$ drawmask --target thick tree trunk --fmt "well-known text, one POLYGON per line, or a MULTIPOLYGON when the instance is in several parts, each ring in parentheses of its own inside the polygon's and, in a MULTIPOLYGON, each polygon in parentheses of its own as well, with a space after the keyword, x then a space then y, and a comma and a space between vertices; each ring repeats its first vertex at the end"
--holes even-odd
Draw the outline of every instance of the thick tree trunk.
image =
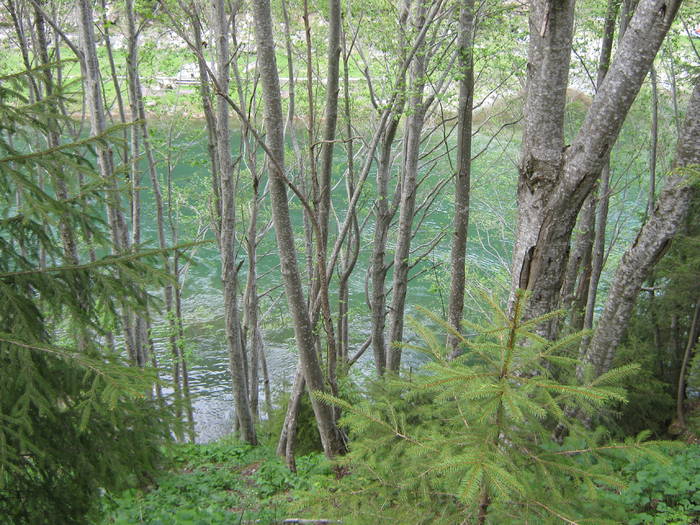
MULTIPOLYGON (((284 118, 282 112, 279 79, 277 70, 269 0, 254 0, 255 30, 260 74, 263 88, 264 116, 267 134, 266 141, 269 152, 268 163, 270 174, 270 193, 272 204, 272 212, 285 288, 290 311, 293 319, 302 372, 310 392, 324 391, 323 375, 315 352, 313 331, 309 319, 307 306, 302 289, 297 263, 296 251, 287 198, 286 181, 284 170, 284 118)), ((344 451, 344 445, 333 417, 333 411, 312 395, 311 400, 324 450, 327 456, 331 457, 344 451)))
MULTIPOLYGON (((466 253, 469 221, 471 164, 472 118, 474 81, 473 52, 474 17, 474 0, 464 0, 461 5, 459 43, 458 51, 461 80, 460 82, 458 136, 457 152, 458 170, 455 185, 455 212, 453 226, 453 236, 450 262, 451 278, 447 321, 452 328, 460 333, 464 307, 466 264, 466 253)), ((449 333, 447 340, 447 350, 453 357, 459 354, 459 338, 449 333)))
POLYGON ((688 176, 688 170, 693 170, 694 165, 700 164, 700 82, 695 87, 689 104, 683 129, 678 143, 674 173, 670 175, 651 215, 640 230, 634 243, 625 253, 618 267, 599 323, 586 355, 586 361, 593 365, 595 375, 603 374, 610 369, 617 347, 622 339, 642 284, 657 261, 662 257, 671 241, 679 229, 688 210, 693 189, 688 176))
MULTIPOLYGON (((573 1, 534 0, 530 13, 530 42, 525 130, 518 188, 519 215, 512 269, 512 289, 521 288, 533 291, 526 316, 533 317, 555 309, 568 259, 571 234, 582 203, 593 188, 630 107, 679 8, 680 1, 641 0, 620 45, 617 55, 603 81, 580 130, 571 145, 565 147, 563 139, 563 116, 573 24, 573 1)), ((539 328, 543 335, 552 336, 553 324, 539 328)))

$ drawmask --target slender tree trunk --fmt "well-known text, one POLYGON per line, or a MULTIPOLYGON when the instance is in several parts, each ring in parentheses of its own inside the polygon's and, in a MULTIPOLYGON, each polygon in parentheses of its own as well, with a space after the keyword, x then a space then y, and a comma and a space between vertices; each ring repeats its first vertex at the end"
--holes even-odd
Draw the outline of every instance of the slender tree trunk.
POLYGON ((656 188, 657 155, 658 143, 658 104, 657 81, 657 74, 653 65, 650 69, 651 99, 651 123, 650 138, 649 163, 649 190, 646 213, 648 217, 652 215, 654 208, 656 188))
POLYGON ((333 167, 333 153, 335 145, 336 127, 338 116, 339 82, 339 71, 341 46, 340 42, 341 24, 341 5, 340 0, 328 0, 329 17, 328 28, 328 48, 324 128, 321 149, 321 159, 319 209, 318 220, 321 230, 323 248, 327 247, 328 235, 329 217, 331 202, 330 196, 331 190, 331 178, 333 167))
MULTIPOLYGON (((285 126, 286 134, 290 139, 300 177, 299 184, 301 192, 309 199, 309 192, 303 153, 298 141, 295 126, 295 73, 290 26, 286 0, 282 0, 282 7, 285 31, 284 33, 289 81, 288 86, 288 112, 285 126)), ((301 397, 304 391, 303 381, 299 387, 298 382, 302 376, 301 363, 298 362, 294 385, 291 393, 277 449, 278 455, 285 456, 288 467, 292 470, 296 467, 293 452, 293 446, 287 447, 288 438, 294 444, 296 436, 291 435, 297 431, 296 423, 301 397)), ((305 250, 305 262, 310 290, 314 285, 314 251, 311 218, 308 212, 304 209, 303 218, 303 223, 305 250)), ((318 346, 318 338, 313 342, 318 346)), ((310 110, 314 107, 311 102, 310 110)))
MULTIPOLYGON (((91 136, 96 137, 103 135, 107 129, 105 109, 102 94, 99 65, 95 40, 94 25, 94 16, 91 0, 78 0, 78 23, 80 38, 80 61, 82 73, 86 105, 90 115, 91 136)), ((107 184, 111 192, 110 198, 107 202, 107 215, 113 249, 116 254, 128 249, 129 245, 126 226, 121 207, 121 201, 117 177, 114 167, 113 152, 108 144, 98 142, 96 148, 98 169, 102 178, 107 184)), ((137 359, 135 344, 135 331, 130 321, 128 312, 122 312, 122 319, 125 344, 128 354, 135 363, 137 359)))
POLYGON ((669 71, 671 95, 673 107, 674 124, 677 138, 680 135, 681 121, 678 105, 677 84, 673 55, 669 45, 665 50, 667 54, 669 66, 669 71))
POLYGON ((317 255, 319 262, 317 271, 321 284, 322 302, 321 306, 327 340, 327 374, 331 392, 337 396, 337 376, 338 345, 331 315, 327 270, 327 250, 330 212, 331 204, 331 189, 336 130, 338 115, 339 82, 341 15, 341 5, 340 0, 328 0, 329 15, 328 34, 328 48, 324 128, 322 138, 323 142, 321 146, 321 169, 319 179, 320 186, 318 208, 318 220, 320 231, 319 247, 317 255))
MULTIPOLYGON (((401 185, 397 183, 395 193, 390 201, 389 184, 392 168, 392 150, 406 101, 406 77, 405 73, 397 79, 396 87, 397 99, 388 116, 388 123, 382 133, 376 177, 376 187, 377 197, 374 203, 375 224, 370 268, 372 289, 370 302, 371 316, 371 336, 375 365, 378 376, 382 376, 386 367, 388 354, 386 346, 385 328, 387 315, 385 286, 387 273, 391 265, 386 259, 387 240, 392 221, 397 211, 401 185)), ((404 0, 399 18, 399 25, 404 28, 409 14, 410 2, 404 0)), ((403 30, 400 34, 400 48, 404 50, 407 46, 403 30)))
POLYGON ((676 152, 675 173, 667 178, 664 189, 657 200, 654 210, 639 232, 634 243, 625 253, 616 272, 601 318, 586 355, 586 361, 592 365, 596 375, 603 374, 610 369, 615 353, 624 333, 642 284, 656 263, 664 254, 674 236, 678 231, 688 210, 693 189, 688 178, 687 167, 700 163, 700 81, 696 85, 689 103, 685 121, 676 152))
MULTIPOLYGON (((348 236, 345 253, 343 255, 338 286, 338 325, 337 334, 339 359, 344 366, 347 362, 349 357, 349 281, 359 257, 360 245, 360 233, 356 210, 347 211, 351 214, 352 228, 348 236)), ((349 66, 350 52, 347 45, 346 35, 343 31, 343 52, 344 104, 347 166, 346 189, 348 201, 352 199, 355 189, 354 144, 353 140, 349 66)), ((348 3, 348 13, 351 7, 348 3)))
POLYGON ((376 182, 378 196, 374 204, 375 223, 371 261, 371 273, 372 293, 370 304, 372 314, 371 323, 371 330, 372 344, 376 371, 379 376, 383 375, 386 366, 387 356, 385 332, 386 314, 386 292, 385 285, 387 272, 390 267, 386 260, 386 249, 389 230, 396 209, 389 200, 389 183, 392 161, 391 157, 392 147, 401 117, 400 111, 392 117, 383 137, 376 177, 376 182))
MULTIPOLYGON (((267 147, 269 151, 268 162, 270 173, 270 194, 272 202, 272 212, 286 294, 295 329, 295 335, 299 352, 302 374, 311 392, 324 391, 323 376, 315 351, 313 335, 297 265, 296 251, 287 200, 286 181, 284 169, 284 119, 281 107, 281 99, 276 61, 269 0, 255 0, 253 4, 259 68, 262 80, 267 147)), ((327 456, 331 457, 344 451, 344 446, 331 409, 312 395, 311 400, 324 450, 327 456)))
MULTIPOLYGON (((474 89, 473 46, 474 30, 474 0, 464 0, 460 6, 459 63, 461 82, 460 80, 458 136, 457 152, 458 170, 455 184, 455 209, 451 255, 450 260, 451 278, 447 320, 450 326, 456 331, 461 333, 461 328, 464 306, 466 263, 466 254, 469 218, 470 195, 472 120, 473 95, 474 89)), ((453 357, 459 354, 459 338, 450 333, 447 339, 447 350, 453 357)))
MULTIPOLYGON (((20 9, 21 5, 15 0, 5 0, 6 8, 13 22, 22 60, 26 71, 31 72, 33 68, 31 64, 30 53, 30 43, 27 36, 20 9)), ((39 86, 33 73, 28 73, 29 87, 29 100, 31 104, 39 98, 40 94, 39 86)))
POLYGON ((266 358, 264 342, 260 330, 258 330, 255 335, 256 339, 258 339, 258 343, 260 362, 263 378, 263 389, 265 396, 265 406, 267 418, 270 419, 273 410, 272 403, 272 398, 270 384, 270 380, 266 358))
MULTIPOLYGON (((348 236, 345 252, 342 259, 338 289, 338 321, 337 334, 339 359, 344 366, 347 362, 349 357, 349 281, 358 259, 360 247, 360 234, 356 211, 354 209, 348 212, 351 213, 352 228, 348 236)), ((347 171, 346 188, 349 202, 355 190, 354 144, 353 140, 349 66, 350 52, 345 31, 342 31, 342 46, 343 76, 346 154, 348 164, 347 171)), ((347 8, 349 17, 351 8, 349 2, 347 8)))
POLYGON ((584 312, 588 294, 588 290, 591 274, 592 251, 595 237, 596 198, 595 192, 591 192, 584 203, 579 219, 578 232, 574 250, 569 260, 562 286, 561 295, 561 307, 570 311, 569 316, 571 328, 575 331, 581 329, 583 325, 584 312))
MULTIPOLYGON (((399 210, 399 221, 393 271, 390 336, 391 345, 387 354, 386 368, 393 372, 399 372, 403 337, 405 305, 408 282, 409 260, 417 185, 418 158, 420 153, 421 134, 423 128, 426 110, 423 99, 426 71, 426 56, 420 50, 413 59, 411 67, 409 85, 409 116, 406 123, 406 141, 404 145, 404 157, 402 169, 401 203, 399 210)), ((414 26, 419 29, 425 25, 427 7, 419 2, 414 9, 414 26)))
POLYGON ((258 407, 259 403, 259 374, 260 348, 258 310, 257 269, 257 219, 259 202, 258 189, 259 179, 254 175, 253 184, 254 188, 252 201, 250 207, 250 214, 246 245, 248 257, 248 271, 245 298, 245 332, 247 336, 249 352, 249 392, 251 412, 255 421, 259 419, 258 407))
MULTIPOLYGON (((107 8, 105 0, 101 0, 101 5, 103 13, 103 19, 102 17, 105 46, 109 63, 111 80, 114 87, 120 121, 121 123, 126 124, 127 122, 123 97, 115 63, 109 29, 109 22, 106 16, 107 8)), ((122 162, 125 166, 129 161, 129 131, 126 126, 123 132, 122 162)))
MULTIPOLYGON (((257 441, 253 418, 250 407, 246 373, 246 358, 242 345, 241 328, 238 305, 238 284, 235 251, 236 197, 233 176, 233 164, 231 160, 228 103, 223 96, 218 96, 216 101, 217 113, 217 127, 216 132, 218 165, 220 169, 220 191, 221 205, 220 248, 222 263, 222 277, 224 296, 225 320, 234 398, 242 439, 254 445, 257 441)), ((229 51, 229 28, 223 0, 214 0, 213 5, 213 15, 215 22, 218 86, 223 93, 227 94, 229 85, 229 63, 231 59, 229 51)))

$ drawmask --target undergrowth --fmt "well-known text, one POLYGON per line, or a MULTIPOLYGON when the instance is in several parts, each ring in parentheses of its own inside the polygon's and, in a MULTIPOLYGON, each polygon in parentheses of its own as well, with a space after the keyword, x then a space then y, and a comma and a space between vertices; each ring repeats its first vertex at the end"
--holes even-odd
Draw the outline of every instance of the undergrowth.
POLYGON ((169 450, 170 463, 169 468, 156 474, 151 485, 141 489, 133 489, 118 495, 104 494, 105 524, 198 525, 261 523, 276 523, 288 518, 287 511, 292 498, 291 491, 295 489, 307 491, 321 486, 331 473, 329 463, 320 454, 311 454, 299 458, 297 462, 298 474, 291 473, 275 455, 271 447, 254 447, 227 438, 218 442, 206 444, 181 444, 172 446, 169 450))

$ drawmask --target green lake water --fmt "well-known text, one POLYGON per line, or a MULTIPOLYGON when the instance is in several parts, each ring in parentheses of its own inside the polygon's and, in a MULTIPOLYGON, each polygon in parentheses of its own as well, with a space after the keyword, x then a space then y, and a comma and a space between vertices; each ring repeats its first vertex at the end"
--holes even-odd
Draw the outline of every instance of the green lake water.
MULTIPOLYGON (((194 248, 190 253, 191 263, 184 282, 184 312, 190 363, 190 382, 193 395, 198 441, 209 441, 230 432, 233 419, 233 405, 223 322, 224 311, 220 282, 220 260, 214 242, 194 248)), ((497 295, 507 288, 515 218, 515 195, 519 141, 510 139, 492 142, 488 153, 479 156, 473 165, 470 231, 468 250, 468 285, 497 295)), ((173 161, 173 212, 180 224, 180 242, 195 239, 197 230, 207 225, 210 187, 204 130, 197 122, 182 125, 172 144, 177 156, 173 161)), ((413 247, 423 245, 443 230, 446 234, 430 255, 413 269, 407 299, 407 313, 411 314, 418 305, 442 316, 446 307, 449 280, 450 226, 453 215, 453 184, 450 180, 432 204, 430 213, 422 219, 413 247)), ((282 389, 292 378, 297 362, 286 300, 279 287, 262 301, 265 348, 274 391, 282 389)), ((372 244, 373 222, 371 215, 374 181, 371 173, 359 206, 361 223, 370 215, 361 234, 360 256, 350 283, 351 353, 367 339, 370 329, 370 315, 366 296, 369 258, 372 244)), ((269 230, 259 249, 259 289, 260 293, 281 283, 273 231, 269 230)), ((427 176, 419 189, 417 202, 421 203, 428 193, 452 175, 453 169, 444 155, 434 166, 424 159, 422 173, 427 176)), ((146 188, 143 196, 144 222, 144 240, 155 244, 155 233, 152 200, 146 188)), ((298 250, 303 249, 301 207, 296 199, 290 203, 295 229, 298 233, 298 250)), ((245 210, 250 193, 248 177, 244 170, 239 179, 238 203, 240 210, 245 210)), ((347 200, 343 184, 337 184, 333 194, 335 212, 342 220, 347 200)), ((371 353, 370 348, 356 366, 358 374, 372 374, 371 353)), ((339 149, 336 158, 340 159, 334 170, 334 180, 342 182, 345 170, 344 153, 339 149)), ((160 163, 164 199, 168 198, 165 163, 160 163)), ((473 151, 478 152, 488 139, 477 135, 473 151)), ((467 300, 467 315, 479 313, 476 304, 467 300)), ((421 359, 408 353, 404 361, 409 367, 421 359)), ((393 257, 393 230, 389 240, 387 258, 393 257)), ((266 199, 261 214, 263 222, 270 214, 266 199)), ((156 338, 159 346, 165 354, 164 338, 156 338)), ((232 147, 236 156, 239 138, 235 136, 232 147)), ((246 266, 244 262, 240 282, 244 286, 246 266)), ((331 300, 334 307, 338 300, 334 287, 331 300)), ((245 223, 245 212, 239 214, 239 226, 245 223)), ((303 266, 304 254, 299 252, 298 263, 303 266)), ((203 238, 214 239, 213 232, 208 231, 203 238)), ((161 140, 165 133, 162 129, 156 136, 161 140)), ((356 158, 355 165, 360 166, 363 158, 356 158)), ((386 284, 391 285, 391 271, 386 284)), ((245 260, 242 251, 238 259, 245 260)))

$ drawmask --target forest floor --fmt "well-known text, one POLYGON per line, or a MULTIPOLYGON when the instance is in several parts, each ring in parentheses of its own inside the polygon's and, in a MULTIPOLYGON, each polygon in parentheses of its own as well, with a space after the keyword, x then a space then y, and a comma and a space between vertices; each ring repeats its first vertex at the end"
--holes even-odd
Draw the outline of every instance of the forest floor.
POLYGON ((295 522, 293 512, 294 490, 308 490, 321 485, 332 476, 330 467, 321 454, 313 454, 297 458, 298 474, 291 473, 275 454, 273 446, 265 445, 254 447, 226 438, 216 442, 205 444, 177 444, 168 449, 168 463, 154 476, 152 485, 139 489, 133 489, 117 496, 105 495, 103 524, 198 525, 233 524, 270 524, 295 522))

